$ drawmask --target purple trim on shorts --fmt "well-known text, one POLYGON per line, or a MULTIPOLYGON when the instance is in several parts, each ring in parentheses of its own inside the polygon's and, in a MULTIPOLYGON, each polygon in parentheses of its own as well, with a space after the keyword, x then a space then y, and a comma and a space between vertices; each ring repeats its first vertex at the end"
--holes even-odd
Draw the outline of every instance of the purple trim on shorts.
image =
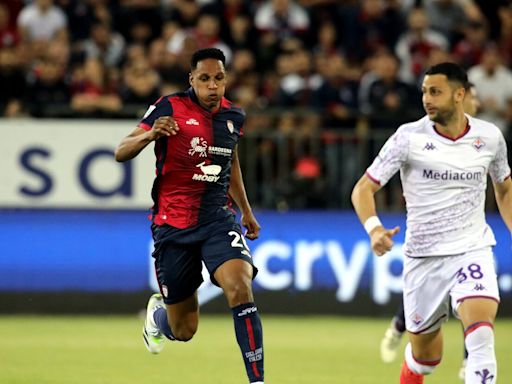
POLYGON ((429 326, 425 328, 418 331, 414 332, 408 330, 408 332, 412 333, 413 334, 418 334, 422 333, 431 328, 448 315, 444 314, 429 326))
POLYGON ((500 302, 500 300, 492 296, 480 295, 476 295, 472 296, 466 296, 461 298, 457 300, 457 303, 461 303, 465 300, 467 299, 478 298, 490 299, 493 300, 499 304, 500 302))
POLYGON ((479 321, 481 322, 477 322, 470 325, 464 330, 464 334, 465 338, 467 336, 474 331, 483 326, 487 326, 491 328, 492 329, 494 328, 492 323, 484 321, 479 321))
POLYGON ((368 171, 366 171, 365 174, 370 180, 379 185, 381 185, 380 181, 375 178, 371 175, 370 175, 368 171))

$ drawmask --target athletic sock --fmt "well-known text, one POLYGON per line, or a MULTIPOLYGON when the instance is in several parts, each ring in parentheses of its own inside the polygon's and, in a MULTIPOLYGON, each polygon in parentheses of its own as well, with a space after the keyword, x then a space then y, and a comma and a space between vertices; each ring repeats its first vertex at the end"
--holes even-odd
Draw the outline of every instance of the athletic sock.
POLYGON ((465 344, 468 351, 468 356, 466 368, 465 381, 466 384, 478 384, 482 383, 491 384, 497 382, 497 366, 494 348, 494 334, 492 324, 487 322, 478 322, 468 327, 465 331, 465 344))
POLYGON ((264 382, 263 335, 261 322, 255 302, 238 305, 232 309, 235 331, 238 344, 239 344, 249 380, 252 383, 264 382))
POLYGON ((168 323, 167 313, 165 308, 161 307, 156 309, 153 315, 153 318, 157 326, 162 334, 170 340, 175 340, 175 338, 170 327, 168 323))

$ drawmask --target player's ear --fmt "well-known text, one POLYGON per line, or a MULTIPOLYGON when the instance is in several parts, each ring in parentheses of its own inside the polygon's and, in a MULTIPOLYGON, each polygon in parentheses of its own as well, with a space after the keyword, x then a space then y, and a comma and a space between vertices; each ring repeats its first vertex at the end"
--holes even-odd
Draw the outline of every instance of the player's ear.
POLYGON ((192 73, 189 73, 189 83, 192 87, 193 76, 192 73))

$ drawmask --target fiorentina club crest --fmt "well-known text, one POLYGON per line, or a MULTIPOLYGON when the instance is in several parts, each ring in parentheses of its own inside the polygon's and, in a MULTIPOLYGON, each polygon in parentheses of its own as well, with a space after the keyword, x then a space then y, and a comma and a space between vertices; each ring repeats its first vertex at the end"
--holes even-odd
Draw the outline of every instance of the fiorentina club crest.
POLYGON ((485 145, 485 144, 479 137, 475 139, 472 145, 478 151, 480 151, 485 145))

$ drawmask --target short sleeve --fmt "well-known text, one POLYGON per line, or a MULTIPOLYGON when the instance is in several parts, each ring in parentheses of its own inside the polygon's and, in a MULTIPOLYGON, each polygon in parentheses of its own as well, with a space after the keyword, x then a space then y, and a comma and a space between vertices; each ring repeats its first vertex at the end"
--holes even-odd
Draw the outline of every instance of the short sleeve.
POLYGON ((398 172, 407 159, 409 147, 409 142, 410 134, 403 129, 399 129, 388 139, 366 172, 367 176, 380 185, 385 185, 397 171, 398 172))
POLYGON ((172 105, 167 97, 162 97, 157 100, 154 104, 150 105, 138 126, 143 129, 147 131, 151 130, 153 124, 159 117, 166 116, 172 116, 173 112, 172 105))
POLYGON ((497 148, 495 157, 491 162, 489 166, 489 173, 493 182, 501 183, 511 174, 511 170, 508 163, 506 143, 502 134, 499 130, 497 130, 499 135, 497 148))

